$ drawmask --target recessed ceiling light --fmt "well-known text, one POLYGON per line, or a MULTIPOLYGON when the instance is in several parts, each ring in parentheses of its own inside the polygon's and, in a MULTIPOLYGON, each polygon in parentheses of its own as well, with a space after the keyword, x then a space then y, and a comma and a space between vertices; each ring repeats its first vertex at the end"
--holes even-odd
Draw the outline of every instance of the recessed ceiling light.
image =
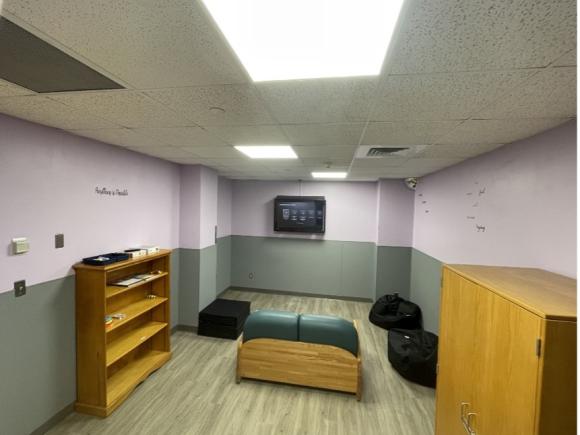
POLYGON ((259 145, 255 146, 234 146, 237 150, 254 159, 296 159, 298 158, 291 146, 285 145, 281 146, 277 145, 259 145))
POLYGON ((347 177, 347 172, 312 172, 312 177, 314 178, 335 179, 343 179, 347 177))
POLYGON ((379 75, 404 0, 203 0, 208 10, 253 80, 259 81, 379 75))

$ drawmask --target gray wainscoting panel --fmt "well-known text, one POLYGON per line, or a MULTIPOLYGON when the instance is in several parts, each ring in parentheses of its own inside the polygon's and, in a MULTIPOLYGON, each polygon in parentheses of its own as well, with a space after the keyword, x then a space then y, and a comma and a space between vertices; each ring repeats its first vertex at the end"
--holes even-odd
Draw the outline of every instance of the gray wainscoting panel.
POLYGON ((231 278, 232 286, 251 288, 278 290, 282 291, 355 297, 373 299, 375 290, 376 246, 372 243, 266 237, 232 236, 232 269, 231 278))
POLYGON ((196 321, 197 319, 197 314, 216 299, 217 273, 217 245, 213 245, 200 250, 199 263, 199 267, 198 271, 199 275, 199 302, 198 313, 196 313, 196 321))
POLYGON ((190 249, 180 248, 179 271, 178 324, 185 326, 196 327, 198 324, 198 313, 216 298, 217 290, 217 254, 218 250, 216 244, 202 249, 190 249))
POLYGON ((179 300, 180 278, 180 249, 174 249, 171 254, 170 258, 171 274, 171 285, 170 289, 171 305, 170 307, 171 311, 171 321, 170 326, 172 328, 179 324, 179 300))
POLYGON ((217 263, 216 294, 220 293, 231 286, 231 267, 232 243, 231 236, 228 236, 217 239, 217 263))
POLYGON ((411 258, 410 300, 417 304, 421 307, 423 315, 424 329, 438 334, 439 324, 440 290, 441 280, 441 271, 443 263, 436 259, 427 255, 413 248, 411 258))
POLYGON ((393 293, 398 292, 402 298, 410 299, 411 252, 413 248, 407 247, 378 246, 377 251, 376 298, 378 298, 388 293, 393 293))
POLYGON ((340 296, 360 297, 373 300, 376 281, 377 250, 375 243, 353 242, 340 242, 342 246, 341 279, 340 296))
POLYGON ((200 250, 181 248, 179 258, 179 286, 178 309, 178 324, 188 326, 197 326, 197 312, 199 304, 199 272, 200 250))
POLYGON ((0 293, 0 434, 23 435, 31 433, 76 400, 75 366, 75 280, 73 276, 27 287, 27 295, 15 299, 13 292, 0 293))

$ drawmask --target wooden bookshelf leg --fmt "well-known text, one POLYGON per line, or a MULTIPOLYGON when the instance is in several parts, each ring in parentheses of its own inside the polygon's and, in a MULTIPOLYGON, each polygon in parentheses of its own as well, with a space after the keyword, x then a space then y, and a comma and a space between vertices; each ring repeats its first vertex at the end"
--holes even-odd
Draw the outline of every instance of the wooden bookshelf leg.
POLYGON ((240 360, 242 344, 242 341, 241 336, 238 340, 237 354, 236 371, 236 382, 238 385, 241 381, 240 366, 240 360))
POLYGON ((362 366, 360 356, 358 359, 358 364, 357 371, 358 369, 357 378, 358 376, 357 383, 357 390, 356 394, 357 400, 358 401, 360 402, 362 398, 362 366))

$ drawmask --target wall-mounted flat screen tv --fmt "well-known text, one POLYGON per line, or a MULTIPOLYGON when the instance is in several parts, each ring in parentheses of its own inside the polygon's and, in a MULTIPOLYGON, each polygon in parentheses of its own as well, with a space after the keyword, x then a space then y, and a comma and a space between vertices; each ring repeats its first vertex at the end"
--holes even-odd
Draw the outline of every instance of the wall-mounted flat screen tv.
POLYGON ((274 203, 274 231, 281 232, 325 233, 326 201, 324 197, 314 196, 276 196, 274 203))

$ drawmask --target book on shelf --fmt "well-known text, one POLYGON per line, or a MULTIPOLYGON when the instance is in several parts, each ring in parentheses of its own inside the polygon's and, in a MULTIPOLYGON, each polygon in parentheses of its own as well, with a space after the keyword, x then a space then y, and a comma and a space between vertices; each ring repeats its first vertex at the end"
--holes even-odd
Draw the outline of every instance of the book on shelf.
POLYGON ((132 258, 135 258, 147 255, 147 251, 145 249, 137 248, 133 248, 123 251, 126 253, 132 258))
POLYGON ((128 287, 135 284, 140 282, 144 280, 142 278, 138 278, 135 276, 130 278, 129 278, 118 281, 112 283, 112 285, 117 286, 124 287, 128 287))
POLYGON ((160 250, 161 249, 157 246, 152 245, 150 246, 142 246, 141 249, 146 251, 146 254, 151 254, 158 253, 160 250))

